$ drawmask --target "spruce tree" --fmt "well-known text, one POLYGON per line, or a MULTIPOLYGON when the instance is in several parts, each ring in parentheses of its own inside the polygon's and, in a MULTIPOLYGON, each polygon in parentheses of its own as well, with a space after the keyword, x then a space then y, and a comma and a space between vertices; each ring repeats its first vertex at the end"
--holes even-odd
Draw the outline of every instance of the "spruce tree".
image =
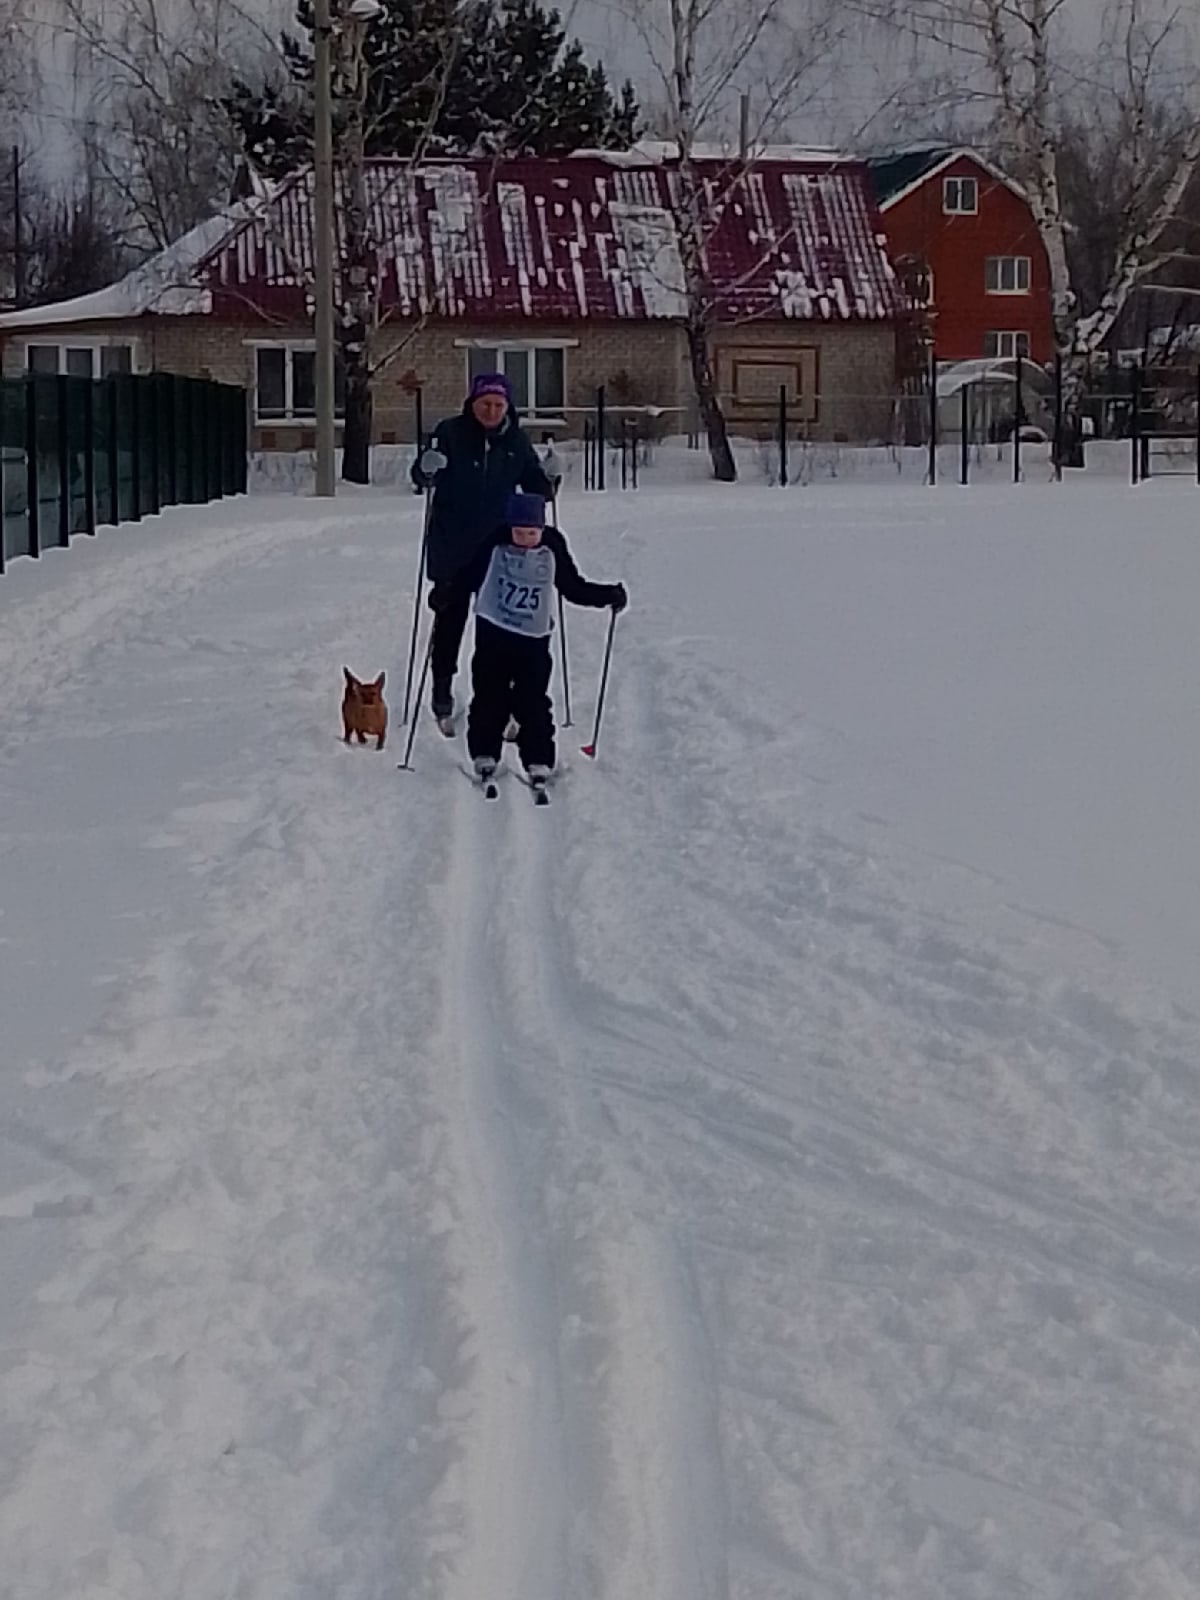
MULTIPOLYGON (((559 12, 534 0, 385 0, 386 10, 365 33, 363 47, 369 74, 365 123, 368 155, 518 156, 560 154, 581 147, 628 148, 636 136, 639 105, 628 81, 615 94, 600 63, 589 65, 578 42, 568 40, 559 12)), ((266 175, 280 177, 311 159, 313 6, 310 0, 297 0, 298 33, 281 39, 287 81, 261 85, 237 84, 227 104, 247 157, 266 175)))

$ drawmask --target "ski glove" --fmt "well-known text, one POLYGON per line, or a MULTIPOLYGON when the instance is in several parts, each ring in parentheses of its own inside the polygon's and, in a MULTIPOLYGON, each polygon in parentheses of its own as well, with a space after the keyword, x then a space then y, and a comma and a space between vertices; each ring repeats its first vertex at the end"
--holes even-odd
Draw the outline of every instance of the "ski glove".
POLYGON ((628 605, 628 594, 623 584, 617 583, 609 587, 611 609, 616 613, 622 612, 628 605))
POLYGON ((446 608, 450 600, 450 596, 447 585, 435 583, 430 588, 427 602, 429 607, 435 614, 440 612, 446 608))
POLYGON ((448 460, 444 453, 435 447, 428 447, 421 455, 418 465, 418 470, 425 479, 431 480, 448 465, 448 460))

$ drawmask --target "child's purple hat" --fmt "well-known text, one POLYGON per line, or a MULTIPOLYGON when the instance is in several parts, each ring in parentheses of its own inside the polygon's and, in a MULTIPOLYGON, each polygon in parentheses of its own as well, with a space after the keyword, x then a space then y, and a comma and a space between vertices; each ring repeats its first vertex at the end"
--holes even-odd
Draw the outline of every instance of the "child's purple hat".
POLYGON ((543 496, 527 493, 512 493, 506 504, 505 519, 509 527, 515 526, 544 528, 546 520, 546 504, 543 496))
POLYGON ((476 375, 472 381, 468 398, 472 402, 483 395, 501 395, 510 406, 512 402, 511 384, 503 373, 482 373, 476 375))

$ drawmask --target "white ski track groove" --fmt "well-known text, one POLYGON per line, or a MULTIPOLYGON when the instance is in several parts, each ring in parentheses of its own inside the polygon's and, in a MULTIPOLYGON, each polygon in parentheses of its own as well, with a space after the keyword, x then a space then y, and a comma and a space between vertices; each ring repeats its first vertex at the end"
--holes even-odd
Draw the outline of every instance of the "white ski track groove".
POLYGON ((557 824, 523 806, 494 809, 457 789, 452 814, 452 861, 441 897, 445 930, 442 1057, 458 1064, 447 1119, 458 1173, 458 1281, 462 1285, 471 1367, 456 1483, 464 1532, 440 1600, 558 1600, 650 1595, 662 1600, 724 1600, 723 1510, 709 1380, 694 1342, 700 1307, 679 1254, 656 1226, 639 1184, 614 1155, 612 1137, 586 1084, 586 1064, 599 1043, 577 1016, 553 903, 557 824))
POLYGON ((570 1226, 561 1228, 560 1284, 570 1281, 582 1309, 569 1315, 566 1360, 593 1419, 580 1418, 571 1435, 579 1458, 591 1449, 606 1466, 589 1474, 586 1458, 576 1462, 585 1513, 571 1592, 585 1596, 653 1595, 664 1600, 720 1600, 729 1593, 722 1545, 725 1519, 710 1376, 697 1342, 702 1314, 680 1251, 665 1235, 639 1180, 616 1153, 614 1140, 586 1083, 589 1062, 613 1045, 586 1030, 565 958, 566 929, 554 915, 554 864, 560 857, 565 820, 536 818, 519 806, 510 826, 517 837, 515 881, 524 885, 510 948, 510 991, 521 998, 534 1060, 544 1058, 546 1091, 561 1101, 559 1153, 570 1226), (602 1358, 593 1370, 583 1352, 599 1338, 602 1358))

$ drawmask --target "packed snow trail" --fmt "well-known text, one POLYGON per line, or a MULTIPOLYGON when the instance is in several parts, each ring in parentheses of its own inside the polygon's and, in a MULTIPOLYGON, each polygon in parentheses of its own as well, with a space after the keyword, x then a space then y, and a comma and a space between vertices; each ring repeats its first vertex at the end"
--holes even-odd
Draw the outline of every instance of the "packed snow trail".
MULTIPOLYGON (((418 527, 412 500, 362 495, 331 507, 272 499, 173 515, 10 571, 0 586, 0 1407, 2 1600, 478 1600, 925 1600, 1010 1600, 1012 1594, 1190 1600, 1200 1562, 1200 1037, 1182 962, 1156 984, 1147 908, 1161 895, 1177 951, 1195 937, 1158 862, 1120 925, 1121 831, 1112 832, 1109 876, 1030 889, 1040 861, 1071 849, 1063 792, 1045 794, 1045 836, 1001 837, 947 804, 1033 750, 1043 785, 1053 738, 1086 764, 1094 727, 1114 776, 1088 828, 1147 771, 1190 775, 1176 732, 1199 687, 1187 605, 1198 565, 1189 496, 1149 495, 1134 578, 1112 485, 1070 493, 972 490, 973 533, 936 523, 960 498, 830 489, 810 498, 739 489, 737 561, 718 491, 572 501, 568 530, 584 571, 629 581, 634 607, 619 629, 599 763, 578 757, 545 812, 513 781, 484 803, 422 710, 412 772, 396 772, 399 727, 382 755, 340 744, 340 668, 388 672, 395 717, 418 527), (970 674, 991 715, 982 732, 965 711, 970 674), (797 530, 801 505, 836 527, 797 530), (1106 615, 1126 631, 1093 644, 1106 615), (1015 628, 1005 607, 1036 594, 1015 628)), ((601 620, 571 618, 572 704, 584 738, 602 654, 601 620)), ((1197 859, 1196 815, 1149 798, 1162 849, 1197 859)))

